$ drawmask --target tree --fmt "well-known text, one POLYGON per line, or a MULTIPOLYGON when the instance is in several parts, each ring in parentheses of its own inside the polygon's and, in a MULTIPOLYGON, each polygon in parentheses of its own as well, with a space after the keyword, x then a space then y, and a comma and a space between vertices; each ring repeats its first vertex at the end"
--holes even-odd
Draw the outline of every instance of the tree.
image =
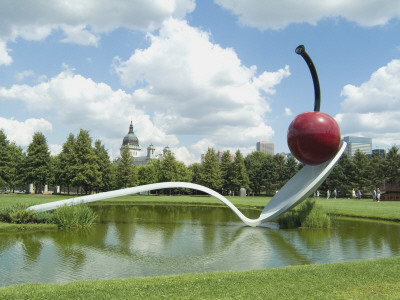
POLYGON ((86 194, 90 193, 92 190, 98 183, 101 179, 96 155, 94 149, 91 144, 92 144, 92 140, 90 136, 88 131, 81 129, 79 134, 76 139, 74 146, 71 170, 72 172, 72 184, 77 187, 80 187, 81 189, 80 193, 82 194, 82 188, 86 194))
POLYGON ((368 167, 369 163, 368 160, 367 155, 359 150, 357 150, 354 155, 352 161, 354 168, 353 177, 352 175, 354 185, 357 190, 359 190, 363 191, 368 190, 371 185, 370 179, 367 175, 368 167))
POLYGON ((384 161, 382 157, 377 153, 373 153, 370 159, 369 160, 368 170, 367 175, 369 179, 370 177, 371 186, 371 190, 375 189, 378 187, 382 186, 384 182, 384 161))
POLYGON ((205 186, 218 192, 222 187, 221 171, 217 159, 217 155, 214 149, 209 148, 205 156, 202 169, 200 175, 199 173, 199 178, 200 184, 205 186))
POLYGON ((291 156, 287 158, 284 165, 283 178, 282 183, 283 185, 287 183, 298 171, 298 164, 296 160, 293 156, 291 156))
POLYGON ((13 192, 15 192, 15 188, 20 186, 24 184, 23 171, 23 167, 25 160, 25 155, 21 147, 16 145, 14 142, 9 144, 9 160, 7 164, 8 182, 8 188, 13 192))
POLYGON ((145 165, 143 165, 139 166, 138 171, 138 180, 140 185, 150 184, 159 182, 159 174, 161 167, 161 161, 157 159, 152 159, 145 165))
POLYGON ((233 190, 238 192, 241 188, 245 188, 247 191, 249 188, 249 179, 244 162, 244 159, 240 151, 241 150, 237 150, 235 154, 235 158, 233 163, 232 166, 232 175, 231 179, 233 190))
POLYGON ((40 132, 35 132, 32 141, 29 145, 27 149, 27 153, 25 171, 26 184, 33 183, 35 189, 35 193, 42 192, 44 187, 47 183, 50 176, 50 155, 46 139, 44 135, 40 132))
POLYGON ((285 184, 287 180, 285 176, 285 160, 284 156, 280 154, 277 154, 273 156, 273 162, 274 170, 276 178, 275 189, 279 189, 285 184))
POLYGON ((182 162, 178 161, 176 161, 176 171, 177 175, 176 177, 177 181, 184 182, 191 182, 192 180, 193 174, 191 170, 182 162))
POLYGON ((58 157, 55 161, 55 183, 61 186, 66 186, 68 189, 68 194, 70 194, 70 186, 72 185, 72 181, 74 177, 74 165, 77 161, 75 151, 75 146, 76 140, 73 134, 70 133, 66 141, 63 145, 62 150, 58 157))
POLYGON ((96 157, 97 164, 99 168, 98 171, 99 169, 100 176, 98 181, 96 181, 97 185, 96 188, 97 192, 110 190, 112 185, 112 180, 111 163, 109 155, 107 151, 104 146, 105 145, 102 145, 100 140, 96 140, 94 149, 96 157))
POLYGON ((176 160, 172 153, 171 152, 167 152, 160 164, 160 179, 159 177, 160 182, 173 182, 178 181, 177 175, 176 164, 176 160))
POLYGON ((255 151, 245 157, 245 164, 248 176, 249 176, 250 187, 250 191, 254 192, 256 195, 260 195, 262 189, 265 182, 265 175, 262 167, 264 163, 267 159, 268 154, 260 151, 255 151))
POLYGON ((277 187, 277 183, 279 174, 276 171, 276 165, 273 156, 267 154, 267 155, 264 159, 261 166, 261 172, 264 179, 263 184, 265 188, 266 194, 269 195, 275 194, 275 191, 277 187))
POLYGON ((348 160, 347 156, 345 153, 334 167, 333 169, 323 184, 325 189, 327 189, 336 190, 339 194, 339 190, 344 196, 347 190, 348 191, 351 186, 345 186, 344 188, 343 184, 347 182, 347 177, 344 171, 344 168, 342 163, 339 162, 343 161, 343 157, 348 160))
POLYGON ((200 184, 200 174, 202 171, 202 164, 198 163, 193 163, 195 164, 190 165, 189 168, 191 170, 192 174, 192 183, 200 184))
POLYGON ((134 159, 130 152, 129 147, 126 146, 123 151, 117 165, 116 178, 117 188, 125 188, 135 186, 137 182, 137 170, 136 166, 133 165, 134 161, 134 159))
POLYGON ((9 160, 9 142, 6 135, 2 129, 0 129, 0 188, 2 187, 6 187, 8 184, 8 176, 7 163, 9 160))
POLYGON ((220 166, 222 182, 222 192, 226 194, 228 191, 232 191, 233 190, 232 181, 232 167, 233 165, 231 155, 229 150, 228 150, 223 153, 221 160, 220 165, 220 166))
POLYGON ((400 154, 398 153, 399 149, 395 146, 393 146, 389 151, 387 154, 386 159, 384 165, 384 175, 385 181, 390 183, 394 183, 398 181, 400 176, 400 154))

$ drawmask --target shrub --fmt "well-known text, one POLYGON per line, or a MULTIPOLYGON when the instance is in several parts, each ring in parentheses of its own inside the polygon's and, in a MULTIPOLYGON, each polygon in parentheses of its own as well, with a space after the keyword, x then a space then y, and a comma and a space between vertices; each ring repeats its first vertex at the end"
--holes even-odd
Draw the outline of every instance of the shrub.
POLYGON ((20 224, 24 224, 29 223, 34 221, 33 215, 34 217, 34 213, 32 210, 28 210, 24 209, 25 210, 17 210, 10 212, 9 216, 10 220, 11 223, 20 224))
POLYGON ((46 211, 44 212, 35 212, 33 216, 34 222, 37 223, 52 224, 56 223, 54 221, 54 217, 53 213, 46 211))
POLYGON ((94 222, 97 216, 94 212, 88 205, 84 204, 78 204, 80 205, 64 206, 59 208, 54 211, 54 220, 57 225, 61 228, 81 228, 90 227, 94 222))
POLYGON ((17 214, 14 214, 18 211, 22 211, 27 209, 26 208, 30 205, 22 204, 17 204, 12 206, 4 207, 0 208, 0 221, 7 222, 12 222, 11 215, 12 213, 17 219, 17 214))
POLYGON ((287 212, 277 219, 280 228, 284 229, 293 228, 303 227, 308 228, 329 228, 331 224, 330 217, 324 213, 322 207, 315 204, 315 201, 308 199, 296 207, 292 210, 287 212))

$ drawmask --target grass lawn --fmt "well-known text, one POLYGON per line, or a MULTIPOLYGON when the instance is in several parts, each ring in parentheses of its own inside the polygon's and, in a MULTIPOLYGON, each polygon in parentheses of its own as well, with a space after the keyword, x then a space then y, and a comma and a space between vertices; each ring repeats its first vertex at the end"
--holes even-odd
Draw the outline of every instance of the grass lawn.
POLYGON ((135 278, 100 281, 81 281, 64 284, 26 284, 0 288, 0 299, 148 299, 384 299, 398 299, 400 294, 400 257, 373 260, 319 265, 293 266, 275 269, 235 272, 221 272, 177 275, 145 278, 135 278))
POLYGON ((71 196, 57 195, 53 195, 31 194, 9 193, 7 194, 0 194, 0 208, 10 206, 17 204, 22 204, 33 205, 45 203, 55 201, 61 200, 72 197, 71 196))
POLYGON ((317 199, 316 202, 323 207, 324 211, 330 214, 342 215, 344 216, 359 217, 377 219, 384 220, 388 220, 400 222, 400 201, 382 201, 380 202, 372 201, 372 199, 360 199, 362 200, 354 199, 317 199))
MULTIPOLYGON (((332 264, 293 266, 283 268, 240 272, 223 272, 177 275, 156 277, 93 281, 80 281, 63 284, 26 284, 0 288, 0 299, 159 299, 163 298, 174 299, 308 299, 398 299, 400 294, 400 256, 382 259, 332 264)), ((345 199, 316 199, 317 203, 321 205, 326 212, 349 216, 400 221, 400 202, 374 202, 368 199, 361 200, 345 199)), ((151 202, 175 204, 210 205, 225 205, 215 198, 204 196, 140 196, 134 195, 105 200, 96 203, 104 205, 115 203, 147 203, 151 202)), ((66 196, 9 194, 0 196, 0 208, 18 203, 37 204, 65 199, 66 196)), ((266 197, 230 197, 231 202, 240 207, 257 207, 262 209, 270 199, 266 197)), ((20 225, 0 223, 0 230, 9 226, 9 230, 15 230, 20 225)))

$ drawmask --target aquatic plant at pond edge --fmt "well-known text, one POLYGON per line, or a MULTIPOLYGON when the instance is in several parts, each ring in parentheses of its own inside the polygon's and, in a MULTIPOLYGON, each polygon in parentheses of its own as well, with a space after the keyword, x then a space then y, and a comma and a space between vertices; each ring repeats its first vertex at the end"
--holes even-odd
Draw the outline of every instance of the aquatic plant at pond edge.
POLYGON ((84 204, 80 204, 78 205, 68 206, 64 206, 59 208, 54 211, 54 220, 57 225, 61 228, 83 228, 90 227, 94 222, 97 216, 94 212, 88 205, 84 204))
POLYGON ((329 216, 324 212, 322 206, 316 205, 315 201, 308 199, 290 211, 287 212, 283 215, 277 219, 280 228, 285 229, 302 227, 307 228, 330 228, 331 224, 331 220, 329 216))
POLYGON ((35 212, 25 209, 31 205, 18 203, 13 205, 0 208, 0 221, 10 223, 19 224, 38 223, 42 223, 49 224, 54 223, 52 213, 46 212, 35 212))

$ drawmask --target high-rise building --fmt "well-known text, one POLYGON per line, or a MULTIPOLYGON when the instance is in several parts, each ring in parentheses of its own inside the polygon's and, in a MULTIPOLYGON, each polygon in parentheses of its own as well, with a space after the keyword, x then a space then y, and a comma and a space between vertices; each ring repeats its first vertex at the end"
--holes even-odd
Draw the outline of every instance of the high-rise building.
POLYGON ((384 149, 374 149, 373 151, 372 149, 372 154, 377 153, 381 158, 385 158, 386 156, 386 150, 384 149))
POLYGON ((356 152, 358 150, 363 153, 367 155, 371 155, 372 147, 372 138, 361 137, 347 136, 342 139, 342 140, 346 142, 347 144, 345 151, 349 158, 352 158, 356 152))
POLYGON ((262 141, 256 143, 256 150, 259 151, 263 152, 267 154, 274 155, 274 143, 270 142, 262 141))

